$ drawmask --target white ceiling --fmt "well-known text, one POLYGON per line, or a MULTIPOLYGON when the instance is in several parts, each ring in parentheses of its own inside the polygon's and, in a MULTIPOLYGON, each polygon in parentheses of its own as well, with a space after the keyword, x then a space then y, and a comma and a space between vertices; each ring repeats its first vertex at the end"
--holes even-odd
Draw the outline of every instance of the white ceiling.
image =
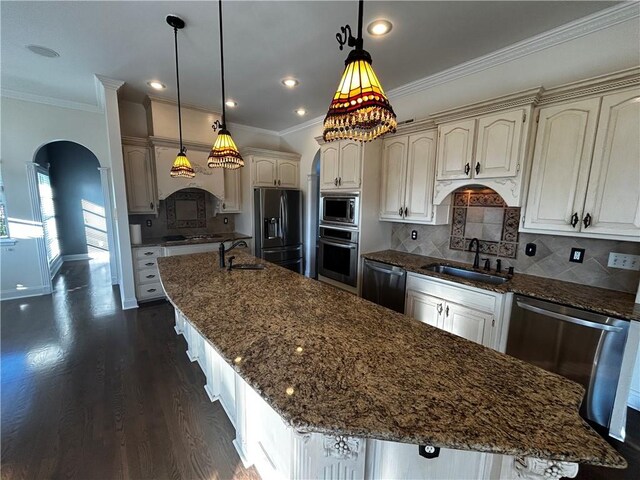
MULTIPOLYGON (((1 82, 4 89, 96 105, 93 74, 97 73, 127 82, 121 93, 124 98, 140 102, 148 92, 174 100, 176 94, 172 29, 165 22, 166 14, 173 13, 182 17, 188 25, 179 35, 182 96, 184 102, 220 111, 219 56, 217 2, 163 1, 93 2, 1 2, 1 82), (26 49, 27 44, 43 45, 59 52, 61 57, 53 59, 37 56, 26 49), (166 84, 168 88, 159 94, 145 84, 153 78, 166 84)), ((324 113, 337 86, 347 52, 338 50, 335 34, 346 22, 356 29, 357 1, 244 2, 227 1, 223 4, 227 95, 238 102, 238 107, 228 111, 229 121, 279 131, 324 113), (300 79, 300 86, 292 90, 284 89, 279 80, 290 75, 300 79), (309 113, 304 118, 297 116, 294 109, 305 107, 309 113)), ((614 5, 603 1, 571 1, 381 2, 367 1, 364 10, 365 25, 375 18, 388 18, 393 24, 393 32, 382 38, 373 38, 365 34, 364 46, 372 55, 375 69, 386 91, 398 87, 614 5)))

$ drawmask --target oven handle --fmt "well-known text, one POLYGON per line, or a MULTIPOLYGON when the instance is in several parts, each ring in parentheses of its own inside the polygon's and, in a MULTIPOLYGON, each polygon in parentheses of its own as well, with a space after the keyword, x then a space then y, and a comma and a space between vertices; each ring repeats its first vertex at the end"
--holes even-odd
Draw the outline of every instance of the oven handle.
POLYGON ((563 321, 601 330, 615 332, 619 332, 623 330, 621 327, 614 326, 590 321, 571 316, 566 315, 555 312, 527 304, 518 300, 517 304, 519 307, 532 312, 542 314, 563 321))
POLYGON ((343 248, 356 249, 358 245, 347 243, 343 243, 331 242, 321 238, 320 243, 327 245, 343 248))

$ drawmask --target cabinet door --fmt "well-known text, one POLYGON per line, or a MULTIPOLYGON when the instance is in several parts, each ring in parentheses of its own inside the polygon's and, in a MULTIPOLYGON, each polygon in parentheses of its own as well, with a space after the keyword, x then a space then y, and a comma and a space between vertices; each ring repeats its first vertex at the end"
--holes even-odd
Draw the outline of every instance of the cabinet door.
POLYGON ((580 222, 572 227, 572 217, 581 219, 595 136, 600 99, 595 98, 540 109, 539 115, 538 128, 535 142, 531 178, 525 216, 525 228, 554 231, 579 232, 580 222))
POLYGON ((276 159, 255 157, 253 159, 253 186, 260 187, 273 187, 277 186, 277 163, 276 159))
POLYGON ((129 213, 156 213, 157 203, 155 192, 155 177, 149 148, 135 146, 123 145, 123 153, 126 181, 126 187, 129 213))
POLYGON ((277 160, 278 186, 284 188, 299 188, 299 162, 288 160, 277 160))
POLYGON ((237 213, 241 212, 241 173, 243 169, 238 169, 232 170, 228 169, 224 169, 224 200, 221 206, 221 210, 226 213, 237 213))
POLYGON ((438 130, 439 139, 438 143, 437 166, 437 176, 438 180, 449 179, 471 178, 475 130, 475 119, 470 119, 441 125, 438 130), (465 173, 467 169, 469 172, 465 173))
POLYGON ((408 144, 405 202, 405 218, 417 223, 426 223, 432 221, 435 161, 436 147, 436 132, 432 131, 409 136, 408 144))
POLYGON ((407 315, 422 322, 438 328, 443 328, 442 321, 442 313, 444 309, 445 303, 442 299, 420 292, 413 290, 407 290, 405 305, 405 311, 407 315))
POLYGON ((640 238, 640 92, 636 89, 603 97, 600 116, 583 217, 589 214, 591 218, 591 224, 585 228, 584 222, 581 227, 583 232, 632 236, 636 239, 640 238))
POLYGON ((383 147, 382 172, 382 190, 380 198, 380 219, 389 220, 402 219, 403 215, 405 192, 405 185, 407 158, 407 152, 408 136, 403 136, 383 140, 383 147))
POLYGON ((342 141, 339 145, 340 152, 339 155, 340 159, 338 176, 339 188, 346 189, 359 189, 361 184, 361 153, 362 151, 360 143, 351 141, 342 141))
POLYGON ((467 339, 486 346, 491 347, 491 330, 493 322, 493 318, 490 314, 476 310, 451 302, 446 302, 443 318, 443 325, 444 330, 467 339))
POLYGON ((321 150, 320 183, 320 189, 333 189, 337 188, 337 180, 339 172, 339 158, 338 143, 324 144, 321 150))
POLYGON ((517 175, 520 158, 523 128, 525 123, 525 109, 518 110, 485 116, 478 119, 477 130, 477 139, 475 153, 475 163, 472 171, 474 178, 486 178, 509 177, 517 175))

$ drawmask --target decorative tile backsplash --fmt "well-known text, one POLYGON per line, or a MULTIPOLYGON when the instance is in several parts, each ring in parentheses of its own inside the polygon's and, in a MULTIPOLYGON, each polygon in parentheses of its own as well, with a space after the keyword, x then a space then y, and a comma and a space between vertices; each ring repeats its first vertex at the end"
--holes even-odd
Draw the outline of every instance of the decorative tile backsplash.
MULTIPOLYGON (((605 288, 635 293, 640 279, 640 272, 607 267, 609 252, 626 253, 640 256, 640 243, 548 235, 519 233, 516 258, 507 258, 501 255, 503 269, 513 266, 516 272, 557 279, 605 288), (570 263, 569 259, 572 246, 586 249, 584 263, 570 263), (532 257, 525 256, 524 250, 527 243, 535 243, 537 247, 536 255, 532 257)), ((474 253, 450 248, 451 225, 432 226, 394 223, 392 227, 391 248, 397 250, 469 263, 473 262, 474 253), (416 230, 418 234, 417 240, 411 240, 411 230, 416 230)), ((496 263, 492 260, 492 270, 496 263)))
POLYGON ((489 189, 467 190, 454 192, 454 203, 451 226, 451 233, 449 248, 453 250, 468 250, 470 243, 473 238, 479 239, 480 254, 507 258, 515 258, 517 253, 518 229, 520 214, 520 208, 508 207, 500 195, 489 189))

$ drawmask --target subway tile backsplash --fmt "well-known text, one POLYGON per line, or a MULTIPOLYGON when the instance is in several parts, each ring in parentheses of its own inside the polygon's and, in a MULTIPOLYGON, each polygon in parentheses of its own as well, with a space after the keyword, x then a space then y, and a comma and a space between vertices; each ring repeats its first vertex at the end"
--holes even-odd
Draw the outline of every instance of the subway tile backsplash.
MULTIPOLYGON (((626 253, 640 255, 640 243, 547 235, 519 233, 516 258, 501 258, 504 271, 511 265, 518 272, 611 289, 635 293, 640 279, 640 272, 627 270, 615 269, 607 267, 609 252, 626 253), (586 249, 584 263, 570 263, 569 259, 572 246, 586 249), (536 256, 527 257, 524 252, 526 243, 535 243, 537 247, 536 256)), ((451 231, 451 225, 432 226, 394 223, 392 227, 391 248, 396 250, 469 263, 473 262, 473 253, 449 248, 451 231), (411 240, 411 230, 415 230, 419 233, 417 240, 411 240)), ((490 258, 494 269, 496 256, 490 258)))

